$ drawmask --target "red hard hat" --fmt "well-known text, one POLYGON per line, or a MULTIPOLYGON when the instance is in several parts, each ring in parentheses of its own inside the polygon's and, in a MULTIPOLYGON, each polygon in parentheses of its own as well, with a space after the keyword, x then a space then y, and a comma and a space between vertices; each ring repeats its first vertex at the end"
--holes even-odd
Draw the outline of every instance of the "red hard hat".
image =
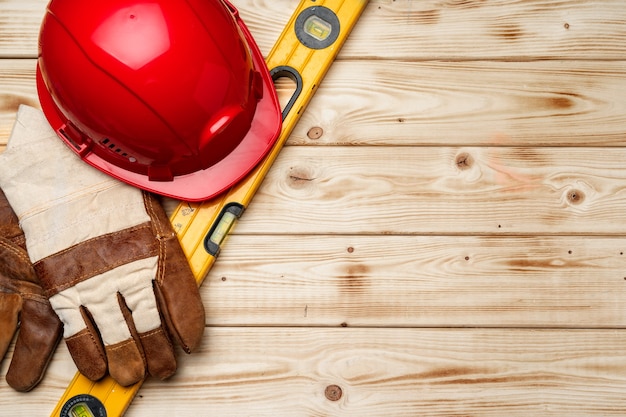
POLYGON ((213 197, 236 183, 256 166, 275 143, 281 128, 281 112, 272 80, 258 47, 233 6, 224 0, 110 0, 96 1, 74 0, 51 0, 40 31, 37 85, 41 106, 48 120, 61 139, 85 161, 109 175, 143 189, 182 200, 199 201, 213 197))

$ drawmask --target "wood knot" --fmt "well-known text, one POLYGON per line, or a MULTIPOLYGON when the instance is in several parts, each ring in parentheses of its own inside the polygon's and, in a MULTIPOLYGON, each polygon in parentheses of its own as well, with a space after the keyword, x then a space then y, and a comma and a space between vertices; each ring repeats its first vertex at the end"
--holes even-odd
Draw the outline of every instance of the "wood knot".
POLYGON ((321 138, 324 133, 323 129, 320 127, 313 127, 307 132, 307 136, 311 139, 315 140, 321 138))
POLYGON ((333 401, 337 401, 342 398, 343 393, 341 388, 337 385, 330 385, 326 387, 325 391, 325 395, 328 400, 333 401))
POLYGON ((299 189, 307 187, 309 184, 315 180, 312 170, 307 167, 291 167, 288 176, 291 187, 299 189))
POLYGON ((579 190, 570 190, 567 195, 567 200, 570 204, 575 205, 581 204, 584 200, 585 196, 583 192, 579 190))
POLYGON ((563 96, 559 97, 555 97, 550 99, 550 105, 555 108, 560 109, 569 109, 573 107, 574 107, 575 103, 574 101, 567 97, 563 96))
POLYGON ((464 152, 458 155, 455 162, 458 169, 461 170, 467 170, 471 168, 474 162, 472 156, 469 154, 464 152))

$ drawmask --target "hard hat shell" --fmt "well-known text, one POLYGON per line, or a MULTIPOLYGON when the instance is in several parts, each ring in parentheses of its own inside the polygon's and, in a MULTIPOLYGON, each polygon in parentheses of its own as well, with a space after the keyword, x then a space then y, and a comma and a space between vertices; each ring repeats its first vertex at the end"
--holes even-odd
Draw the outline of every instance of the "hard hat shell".
POLYGON ((275 143, 281 128, 281 112, 273 82, 259 49, 235 8, 225 0, 111 0, 95 1, 73 0, 51 0, 41 26, 37 67, 37 88, 42 109, 51 125, 61 139, 86 162, 110 175, 140 188, 163 195, 189 201, 209 199, 235 184, 256 166, 275 143))

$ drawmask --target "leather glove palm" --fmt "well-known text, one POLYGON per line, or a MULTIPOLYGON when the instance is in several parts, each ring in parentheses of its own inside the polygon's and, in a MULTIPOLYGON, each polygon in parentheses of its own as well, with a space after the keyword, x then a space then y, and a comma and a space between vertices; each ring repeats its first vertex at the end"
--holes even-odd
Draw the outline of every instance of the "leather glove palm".
POLYGON ((22 105, 5 152, 0 155, 0 184, 19 219, 26 238, 27 249, 46 295, 64 325, 64 336, 69 350, 79 370, 90 379, 97 380, 108 372, 120 385, 129 385, 143 379, 146 373, 163 379, 173 374, 177 366, 170 336, 174 338, 187 353, 193 351, 201 340, 205 322, 204 311, 194 277, 166 215, 154 196, 109 177, 84 163, 57 138, 40 111, 22 105))

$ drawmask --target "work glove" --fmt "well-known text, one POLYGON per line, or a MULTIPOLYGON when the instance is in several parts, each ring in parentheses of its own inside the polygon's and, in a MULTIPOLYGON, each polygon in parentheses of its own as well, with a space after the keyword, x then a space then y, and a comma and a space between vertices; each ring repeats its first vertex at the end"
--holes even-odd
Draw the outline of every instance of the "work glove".
POLYGON ((0 189, 0 360, 4 357, 18 327, 18 322, 20 328, 9 368, 5 377, 10 386, 19 391, 29 391, 39 383, 62 335, 62 324, 52 309, 39 284, 34 270, 25 248, 24 235, 18 224, 18 220, 4 194, 0 189))
POLYGON ((188 353, 197 347, 202 337, 205 323, 204 310, 196 282, 168 218, 154 196, 116 180, 87 165, 58 139, 41 112, 31 107, 21 106, 5 152, 0 155, 0 186, 18 217, 26 239, 27 250, 44 292, 64 326, 64 337, 70 353, 80 372, 92 380, 98 380, 108 372, 119 384, 126 386, 142 380, 147 374, 163 379, 172 375, 177 367, 171 337, 188 353))

